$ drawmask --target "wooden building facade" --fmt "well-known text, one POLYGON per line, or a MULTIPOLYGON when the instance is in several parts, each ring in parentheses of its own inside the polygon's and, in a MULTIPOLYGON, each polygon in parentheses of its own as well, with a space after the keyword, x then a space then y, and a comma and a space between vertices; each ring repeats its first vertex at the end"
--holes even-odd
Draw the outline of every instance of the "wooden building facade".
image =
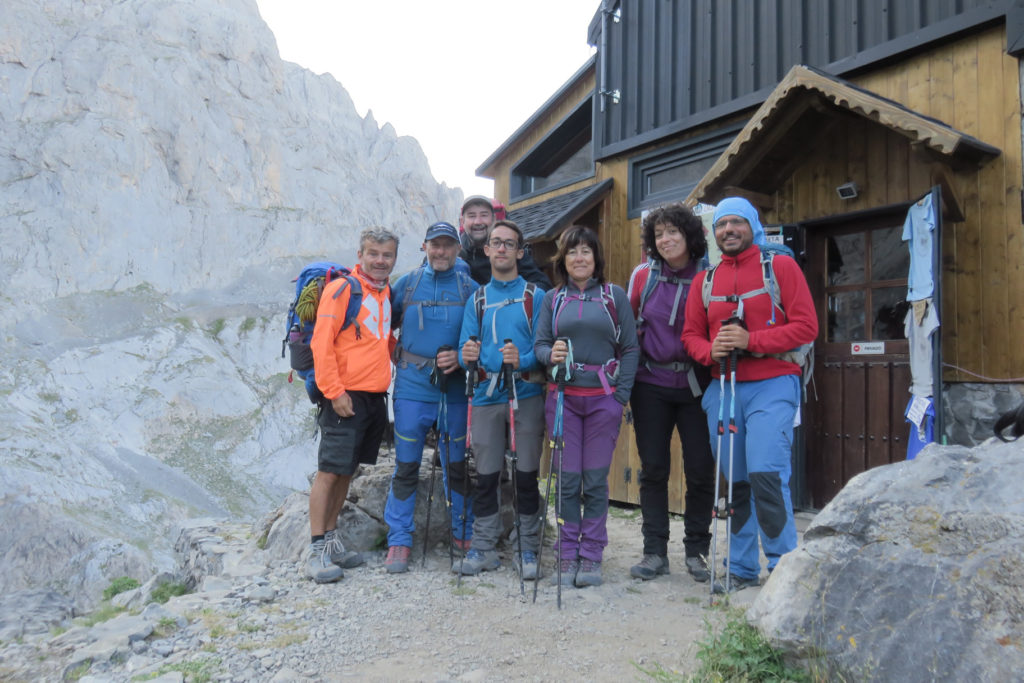
MULTIPOLYGON (((815 374, 795 452, 794 491, 798 506, 820 508, 858 471, 906 457, 909 356, 902 330, 907 275, 901 231, 908 209, 927 195, 935 200, 941 222, 936 296, 941 320, 936 399, 944 386, 1021 381, 1024 369, 1024 236, 1022 225, 1021 49, 1024 45, 1024 11, 1014 2, 873 3, 752 0, 743 12, 711 0, 605 0, 587 34, 599 52, 478 169, 478 175, 495 179, 495 191, 527 233, 541 262, 564 227, 578 222, 596 229, 606 251, 610 278, 623 287, 642 254, 639 226, 642 210, 674 199, 708 204, 739 193, 758 205, 765 223, 779 225, 798 250, 820 315, 815 374), (858 339, 881 351, 867 356, 852 352, 858 339)), ((624 426, 610 477, 612 499, 637 502, 639 461, 629 425, 624 426)), ((676 467, 671 488, 671 509, 682 510, 683 478, 676 467)))

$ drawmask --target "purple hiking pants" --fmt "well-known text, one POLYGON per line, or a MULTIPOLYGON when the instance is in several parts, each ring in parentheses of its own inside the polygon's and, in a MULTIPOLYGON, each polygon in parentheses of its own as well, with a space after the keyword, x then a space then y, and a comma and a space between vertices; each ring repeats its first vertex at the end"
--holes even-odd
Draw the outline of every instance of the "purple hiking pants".
MULTIPOLYGON (((574 560, 578 557, 600 562, 608 540, 606 524, 609 498, 608 475, 621 423, 624 406, 617 402, 612 395, 588 396, 576 396, 564 395, 563 415, 564 448, 561 461, 560 516, 564 521, 560 531, 560 559, 574 560)), ((549 434, 553 433, 557 396, 557 391, 549 391, 546 399, 545 414, 549 434)), ((557 475, 559 466, 557 452, 553 452, 552 467, 557 475)))

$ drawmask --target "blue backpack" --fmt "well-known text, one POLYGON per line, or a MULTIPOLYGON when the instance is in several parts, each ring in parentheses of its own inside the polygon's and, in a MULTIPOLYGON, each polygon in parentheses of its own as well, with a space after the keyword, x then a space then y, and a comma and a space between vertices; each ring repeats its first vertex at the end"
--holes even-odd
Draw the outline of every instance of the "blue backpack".
POLYGON ((341 277, 347 281, 334 293, 333 298, 337 298, 346 288, 351 287, 351 293, 341 330, 355 324, 357 338, 362 337, 358 319, 363 293, 360 281, 346 268, 334 262, 314 262, 305 266, 295 281, 295 296, 289 307, 287 319, 286 335, 282 342, 282 359, 287 349, 292 370, 287 381, 292 382, 294 373, 304 380, 307 393, 314 404, 318 404, 323 397, 315 382, 313 356, 310 343, 315 325, 320 296, 327 284, 341 277))

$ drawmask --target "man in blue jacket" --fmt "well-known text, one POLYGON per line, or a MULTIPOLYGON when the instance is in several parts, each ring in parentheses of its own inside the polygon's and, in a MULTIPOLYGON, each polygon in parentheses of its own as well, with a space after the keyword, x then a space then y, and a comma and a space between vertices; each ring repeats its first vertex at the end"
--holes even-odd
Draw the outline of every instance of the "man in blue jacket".
POLYGON ((544 291, 520 276, 517 265, 523 254, 523 235, 516 223, 502 220, 491 227, 484 247, 491 264, 491 281, 477 292, 466 306, 459 343, 461 364, 465 367, 475 363, 481 372, 473 401, 472 441, 477 473, 473 510, 475 517, 471 546, 465 557, 452 568, 457 573, 472 575, 501 566, 495 547, 503 530, 500 512, 500 482, 506 448, 506 436, 509 420, 509 389, 503 384, 502 371, 507 364, 513 371, 517 463, 514 477, 522 554, 516 560, 523 579, 536 579, 538 575, 537 556, 541 520, 538 475, 544 426, 542 384, 526 381, 534 378, 542 382, 543 374, 534 354, 534 331, 537 327, 544 291))
POLYGON ((444 221, 428 227, 423 245, 425 263, 403 277, 394 285, 393 320, 400 333, 395 353, 396 374, 394 395, 396 466, 385 508, 385 521, 389 526, 386 570, 390 573, 407 572, 412 543, 416 492, 425 437, 437 420, 440 455, 446 495, 450 494, 452 543, 462 550, 468 549, 468 541, 462 537, 472 529, 472 516, 463 499, 467 415, 464 374, 459 367, 456 351, 466 302, 470 299, 477 286, 469 276, 455 267, 460 247, 457 229, 444 221), (441 375, 445 378, 447 403, 441 404, 441 375), (465 509, 468 513, 466 523, 461 519, 465 509), (449 408, 442 414, 438 407, 449 408))

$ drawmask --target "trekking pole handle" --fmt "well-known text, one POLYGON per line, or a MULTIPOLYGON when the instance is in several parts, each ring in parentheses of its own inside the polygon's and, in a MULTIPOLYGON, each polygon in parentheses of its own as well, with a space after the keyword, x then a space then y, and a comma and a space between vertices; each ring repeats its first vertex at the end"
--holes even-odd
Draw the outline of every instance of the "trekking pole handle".
MULTIPOLYGON (((513 381, 513 369, 511 365, 507 363, 503 363, 502 367, 502 371, 505 377, 506 385, 510 387, 513 381)), ((513 343, 513 340, 509 338, 505 338, 503 343, 506 345, 513 343)))
MULTIPOLYGON (((568 355, 565 360, 555 367, 555 378, 559 391, 563 391, 567 383, 568 367, 568 355), (557 372, 561 367, 561 373, 557 372)), ((570 340, 566 337, 557 337, 556 342, 560 341, 564 342, 568 346, 570 340)))
POLYGON ((446 344, 439 347, 435 355, 435 362, 434 371, 437 377, 437 383, 439 390, 444 394, 447 390, 448 379, 449 375, 439 368, 437 366, 437 356, 446 351, 452 351, 454 348, 446 344))
MULTIPOLYGON (((475 392, 476 383, 478 378, 478 374, 477 370, 478 364, 477 360, 467 363, 466 390, 466 397, 472 397, 475 392)), ((475 343, 479 341, 477 336, 473 335, 470 335, 468 340, 475 343)))
MULTIPOLYGON (((731 325, 737 325, 747 330, 746 322, 739 316, 739 311, 737 310, 729 317, 721 322, 722 326, 731 325)), ((732 371, 735 372, 739 350, 734 348, 730 350, 727 358, 732 367, 732 371)), ((722 375, 727 374, 729 365, 726 365, 726 358, 723 357, 720 362, 720 370, 722 375)))

